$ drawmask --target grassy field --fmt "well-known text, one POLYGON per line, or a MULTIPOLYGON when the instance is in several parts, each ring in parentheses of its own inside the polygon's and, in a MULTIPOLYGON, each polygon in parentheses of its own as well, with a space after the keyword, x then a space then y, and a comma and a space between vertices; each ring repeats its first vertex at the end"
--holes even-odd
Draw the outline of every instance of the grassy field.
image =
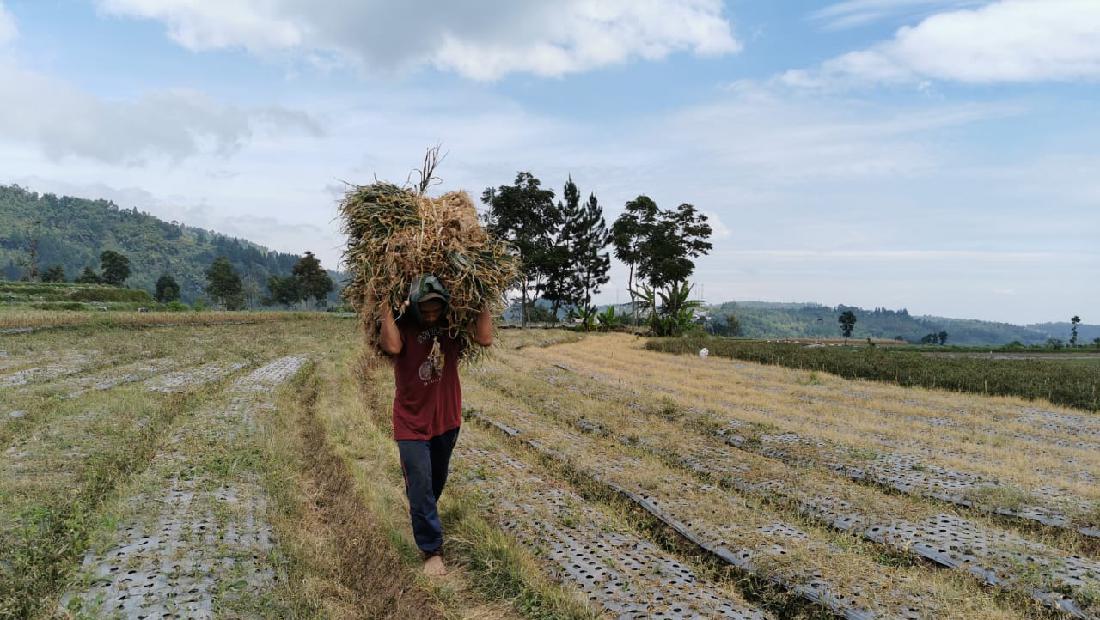
POLYGON ((501 332, 492 357, 462 369, 466 415, 441 508, 451 572, 437 581, 420 576, 389 419, 393 372, 384 364, 362 361, 355 322, 317 314, 164 324, 137 313, 129 321, 87 322, 0 337, 0 618, 179 616, 231 618, 474 618, 724 617, 731 618, 1012 618, 1099 617, 1100 600, 1100 418, 1043 402, 845 379, 825 372, 649 351, 641 338, 542 330, 501 332))
POLYGON ((707 338, 655 339, 646 345, 651 350, 693 355, 705 347, 714 355, 793 368, 824 371, 844 377, 885 381, 905 386, 917 386, 990 395, 1038 398, 1051 402, 1092 411, 1100 411, 1100 358, 1094 351, 1043 355, 1002 353, 998 355, 959 352, 943 353, 895 347, 843 347, 707 338))

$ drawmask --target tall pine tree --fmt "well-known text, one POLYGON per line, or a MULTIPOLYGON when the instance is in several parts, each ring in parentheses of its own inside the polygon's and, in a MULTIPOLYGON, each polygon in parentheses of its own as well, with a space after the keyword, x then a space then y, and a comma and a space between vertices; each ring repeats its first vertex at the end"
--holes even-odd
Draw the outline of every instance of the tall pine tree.
POLYGON ((541 296, 552 303, 551 311, 556 322, 558 311, 562 304, 572 305, 576 298, 575 290, 573 244, 576 233, 575 227, 580 211, 580 192, 570 176, 563 188, 563 201, 559 201, 557 206, 560 216, 554 235, 554 244, 547 254, 545 264, 546 270, 545 283, 541 296))
POLYGON ((610 242, 610 234, 601 208, 595 195, 591 193, 588 199, 576 212, 571 222, 567 221, 566 225, 571 230, 570 252, 572 267, 570 290, 573 304, 587 314, 593 313, 592 297, 600 292, 600 287, 609 281, 610 255, 605 250, 610 242))
POLYGON ((553 303, 552 309, 556 318, 558 308, 563 303, 570 305, 580 313, 592 313, 591 299, 608 280, 610 261, 609 253, 603 251, 610 242, 610 235, 600 206, 594 194, 590 194, 589 200, 582 205, 578 188, 570 175, 563 189, 563 202, 559 200, 558 207, 561 214, 560 225, 555 234, 555 245, 548 257, 546 277, 543 297, 553 303))

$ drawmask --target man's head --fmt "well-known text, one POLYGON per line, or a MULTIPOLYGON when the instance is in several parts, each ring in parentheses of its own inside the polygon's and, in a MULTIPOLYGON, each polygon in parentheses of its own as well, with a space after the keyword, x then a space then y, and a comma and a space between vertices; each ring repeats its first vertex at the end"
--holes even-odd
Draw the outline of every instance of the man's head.
POLYGON ((427 275, 413 279, 410 285, 409 301, 412 306, 414 316, 418 323, 424 326, 431 326, 441 322, 450 299, 450 294, 440 281, 435 276, 427 275))
POLYGON ((425 326, 431 326, 436 324, 442 317, 445 305, 442 297, 436 296, 426 300, 422 300, 417 303, 420 318, 420 322, 425 326))

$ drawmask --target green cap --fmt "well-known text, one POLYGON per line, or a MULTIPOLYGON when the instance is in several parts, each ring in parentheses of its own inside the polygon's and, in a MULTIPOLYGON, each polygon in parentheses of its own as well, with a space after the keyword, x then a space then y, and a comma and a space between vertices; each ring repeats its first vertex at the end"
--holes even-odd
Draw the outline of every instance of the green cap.
POLYGON ((422 275, 411 280, 409 294, 410 309, 417 322, 421 320, 417 304, 438 298, 446 307, 449 303, 450 293, 438 278, 433 275, 422 275))

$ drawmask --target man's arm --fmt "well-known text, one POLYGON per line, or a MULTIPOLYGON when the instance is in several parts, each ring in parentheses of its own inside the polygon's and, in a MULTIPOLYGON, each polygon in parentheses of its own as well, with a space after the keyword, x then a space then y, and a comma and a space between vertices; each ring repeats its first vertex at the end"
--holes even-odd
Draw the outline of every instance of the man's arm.
POLYGON ((487 347, 491 345, 493 341, 492 326, 492 314, 489 308, 487 307, 483 309, 474 323, 470 325, 468 329, 473 341, 482 346, 487 347))
MULTIPOLYGON (((403 341, 399 330, 394 319, 393 310, 388 301, 384 301, 381 313, 381 347, 383 351, 390 355, 395 356, 400 354, 403 349, 403 341)), ((407 301, 402 304, 403 311, 408 302, 407 301)))

